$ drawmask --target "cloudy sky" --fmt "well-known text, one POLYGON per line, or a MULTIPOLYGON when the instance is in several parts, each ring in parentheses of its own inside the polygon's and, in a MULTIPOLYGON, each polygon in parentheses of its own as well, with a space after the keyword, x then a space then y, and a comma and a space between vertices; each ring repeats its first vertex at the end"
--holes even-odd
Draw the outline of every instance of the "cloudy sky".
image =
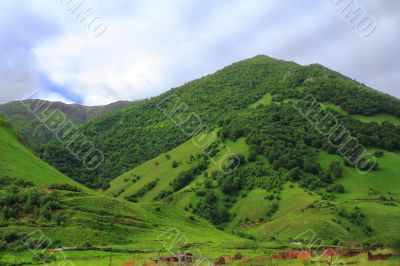
POLYGON ((303 64, 320 63, 387 93, 400 97, 400 0, 286 0, 145 0, 92 0, 0 0, 0 103, 24 99, 37 92, 36 97, 92 105, 106 104, 118 100, 135 100, 157 95, 171 88, 215 71, 236 61, 262 54, 303 64), (362 13, 353 23, 345 13, 357 6, 362 13), (348 10, 342 11, 346 2, 350 5, 348 10))

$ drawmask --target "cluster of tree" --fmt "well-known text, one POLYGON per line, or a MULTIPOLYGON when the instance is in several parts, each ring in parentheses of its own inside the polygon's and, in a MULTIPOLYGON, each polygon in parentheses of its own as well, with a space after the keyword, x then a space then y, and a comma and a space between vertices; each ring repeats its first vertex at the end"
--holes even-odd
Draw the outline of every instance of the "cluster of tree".
POLYGON ((8 177, 0 177, 0 224, 5 225, 13 224, 18 220, 22 218, 32 224, 43 224, 54 223, 59 225, 62 221, 62 218, 57 211, 57 210, 61 208, 61 204, 57 192, 46 192, 43 188, 36 186, 31 183, 8 177))
POLYGON ((170 190, 162 190, 155 198, 154 196, 154 201, 160 201, 164 199, 173 194, 174 193, 170 190))
POLYGON ((151 190, 156 187, 159 180, 158 177, 157 179, 148 183, 143 187, 141 188, 135 193, 131 195, 125 197, 126 200, 133 202, 138 202, 138 198, 140 198, 144 196, 145 194, 151 190))
POLYGON ((60 190, 75 192, 81 192, 83 191, 79 188, 75 186, 68 184, 53 184, 49 186, 49 189, 60 190))
MULTIPOLYGON (((230 138, 235 140, 241 137, 245 137, 250 147, 250 152, 249 161, 253 161, 260 155, 266 157, 275 170, 282 168, 293 171, 290 175, 290 179, 297 182, 304 173, 309 175, 307 182, 309 183, 316 176, 321 176, 321 183, 331 183, 332 178, 339 178, 342 174, 342 170, 337 163, 332 166, 325 175, 321 175, 321 168, 317 162, 313 159, 314 155, 314 148, 320 148, 332 154, 339 153, 329 142, 327 137, 325 137, 294 108, 289 104, 282 103, 278 105, 272 105, 267 107, 261 106, 256 109, 251 109, 221 121, 221 128, 220 135, 225 138, 230 138)), ((353 120, 350 117, 335 113, 336 118, 349 132, 352 136, 356 137, 360 144, 366 147, 372 146, 385 149, 394 150, 400 150, 400 128, 387 123, 378 124, 376 123, 368 124, 353 120)), ((347 146, 341 146, 340 151, 341 154, 348 154, 351 150, 357 157, 362 151, 361 145, 355 151, 353 146, 354 142, 348 142, 347 146)), ((366 168, 370 165, 366 164, 366 168)))
POLYGON ((167 189, 160 192, 154 199, 155 201, 159 201, 164 199, 176 192, 180 190, 188 185, 194 180, 196 176, 200 175, 203 171, 207 169, 208 165, 208 161, 204 160, 203 160, 195 166, 186 171, 179 173, 177 177, 170 183, 171 189, 167 189))
POLYGON ((174 160, 171 165, 172 165, 172 168, 177 168, 179 166, 179 162, 178 162, 174 160))
POLYGON ((172 185, 172 190, 176 192, 183 188, 192 182, 196 176, 197 176, 207 169, 208 164, 206 161, 202 161, 196 166, 186 171, 182 172, 173 180, 172 185))
POLYGON ((308 88, 307 92, 316 96, 318 101, 323 102, 330 102, 339 106, 348 113, 351 114, 372 115, 385 113, 400 117, 400 101, 394 97, 368 88, 363 85, 348 79, 340 78, 331 78, 321 77, 312 82, 307 84, 308 88))
MULTIPOLYGON (((211 180, 216 179, 218 183, 218 188, 224 193, 225 197, 224 201, 227 208, 231 207, 236 200, 235 198, 239 196, 243 197, 247 196, 247 192, 255 188, 262 188, 277 194, 276 199, 279 199, 279 194, 283 185, 287 180, 287 178, 282 170, 275 170, 266 163, 262 157, 258 157, 255 162, 241 166, 232 173, 214 172, 211 177, 205 176, 204 189, 195 192, 197 196, 204 197, 207 193, 209 191, 214 188, 211 180)), ((244 156, 240 155, 236 156, 240 158, 244 156)), ((275 198, 274 195, 271 200, 275 198)))
POLYGON ((312 94, 321 102, 328 102, 333 103, 339 106, 350 114, 372 115, 384 113, 400 117, 400 101, 394 97, 369 88, 363 84, 348 78, 336 72, 330 70, 318 64, 314 64, 306 67, 299 67, 287 74, 284 81, 286 89, 282 91, 277 90, 273 91, 282 96, 282 98, 300 98, 307 94, 312 94), (298 88, 302 88, 300 93, 298 88))
POLYGON ((342 208, 338 210, 337 214, 342 217, 348 220, 352 223, 356 225, 361 225, 362 222, 365 217, 366 216, 362 213, 360 208, 356 206, 353 210, 349 211, 342 208))
POLYGON ((214 224, 217 225, 221 224, 228 221, 230 217, 230 213, 228 211, 225 207, 221 207, 217 205, 218 201, 218 198, 213 190, 209 190, 202 199, 195 207, 193 211, 198 215, 208 220, 214 224))
POLYGON ((12 229, 6 231, 0 235, 0 252, 8 250, 8 251, 12 251, 17 252, 29 249, 29 248, 33 248, 37 250, 41 248, 47 248, 50 244, 47 239, 43 238, 41 239, 37 239, 24 233, 18 232, 12 229))

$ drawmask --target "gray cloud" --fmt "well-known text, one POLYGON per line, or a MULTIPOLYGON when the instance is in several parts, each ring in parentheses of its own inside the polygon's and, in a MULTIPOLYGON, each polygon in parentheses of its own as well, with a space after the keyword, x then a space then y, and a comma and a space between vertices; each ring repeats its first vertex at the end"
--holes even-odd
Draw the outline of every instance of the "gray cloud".
POLYGON ((38 69, 36 58, 31 49, 36 45, 50 36, 54 36, 57 32, 57 28, 51 23, 30 12, 21 8, 17 11, 13 10, 8 10, 9 12, 0 16, 0 88, 1 92, 0 97, 0 103, 24 98, 31 95, 33 92, 41 87, 41 75, 45 75, 38 69))
MULTIPOLYGON (((376 19, 377 25, 376 31, 367 38, 361 37, 327 1, 286 1, 270 0, 195 1, 173 0, 166 2, 161 0, 143 1, 122 0, 117 2, 87 0, 86 5, 94 9, 109 26, 107 32, 97 39, 93 38, 73 16, 61 4, 47 0, 35 1, 29 0, 30 5, 25 11, 15 8, 0 13, 0 77, 1 101, 18 98, 31 88, 41 86, 40 75, 44 75, 59 88, 57 92, 64 96, 75 95, 87 104, 101 104, 121 99, 136 99, 157 95, 171 88, 214 71, 230 63, 259 54, 264 54, 283 59, 296 61, 302 64, 320 63, 387 93, 400 97, 399 82, 400 59, 398 31, 400 27, 400 2, 396 0, 381 1, 375 0, 358 0, 359 4, 376 19)), ((15 3, 10 0, 7 6, 16 7, 15 3)))

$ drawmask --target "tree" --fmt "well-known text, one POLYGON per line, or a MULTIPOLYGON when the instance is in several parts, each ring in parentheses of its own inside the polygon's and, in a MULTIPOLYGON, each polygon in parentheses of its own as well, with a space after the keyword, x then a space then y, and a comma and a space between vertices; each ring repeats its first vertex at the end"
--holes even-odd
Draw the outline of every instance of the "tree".
POLYGON ((319 174, 319 173, 321 169, 320 165, 313 161, 309 159, 304 161, 304 171, 315 175, 319 174))
POLYGON ((204 183, 204 188, 207 189, 211 189, 212 187, 212 182, 210 180, 206 180, 204 183))
POLYGON ((334 177, 338 178, 342 177, 343 173, 343 169, 340 162, 336 161, 334 161, 329 164, 328 172, 331 173, 334 177))
POLYGON ((298 167, 291 169, 288 174, 288 178, 292 181, 298 181, 300 178, 302 174, 302 172, 300 168, 298 167))
POLYGON ((172 163, 172 168, 176 168, 180 165, 179 164, 178 162, 174 160, 172 163))
POLYGON ((213 191, 208 191, 210 192, 207 192, 204 198, 204 202, 207 204, 212 205, 217 202, 218 198, 217 197, 213 191))
POLYGON ((344 193, 345 191, 345 189, 343 185, 341 184, 336 184, 333 189, 336 193, 344 193))

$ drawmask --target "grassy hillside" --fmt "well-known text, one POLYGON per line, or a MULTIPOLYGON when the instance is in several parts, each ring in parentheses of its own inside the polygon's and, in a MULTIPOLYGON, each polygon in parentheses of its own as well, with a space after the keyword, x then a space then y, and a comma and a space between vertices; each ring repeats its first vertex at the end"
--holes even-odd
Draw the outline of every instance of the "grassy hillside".
MULTIPOLYGON (((24 238, 33 232, 39 240, 44 234, 49 240, 50 249, 61 246, 84 246, 89 244, 98 247, 110 247, 137 250, 151 250, 147 257, 154 257, 157 251, 165 249, 164 242, 158 240, 161 234, 171 232, 163 241, 176 241, 175 251, 179 249, 180 245, 194 243, 208 247, 224 249, 227 243, 240 245, 246 241, 218 230, 203 219, 170 205, 163 203, 147 203, 135 204, 96 193, 73 181, 39 159, 20 142, 17 134, 10 124, 6 122, 4 118, 0 118, 0 203, 2 207, 0 211, 0 265, 20 265, 31 264, 34 257, 34 253, 24 252, 24 238)), ((85 256, 91 256, 89 251, 85 256)), ((39 247, 38 253, 42 252, 39 247)))
MULTIPOLYGON (((257 188, 245 189, 236 196, 228 197, 221 192, 217 182, 213 181, 213 189, 218 197, 220 204, 227 201, 232 203, 226 204, 232 217, 226 223, 221 224, 227 230, 243 236, 250 236, 260 240, 269 240, 290 241, 308 230, 312 230, 328 244, 346 244, 354 240, 367 241, 374 243, 392 243, 400 232, 397 222, 400 218, 400 191, 396 173, 398 168, 395 164, 400 158, 398 153, 385 152, 385 156, 379 159, 379 170, 366 175, 361 174, 351 167, 345 167, 343 176, 334 183, 344 185, 345 193, 337 194, 330 198, 325 197, 328 195, 325 189, 305 189, 292 182, 287 183, 281 190, 257 188), (356 222, 340 214, 342 210, 352 213, 355 208, 359 208, 364 218, 356 222), (371 236, 366 233, 367 227, 372 230, 371 236), (278 210, 272 211, 274 204, 278 210)), ((175 169, 171 167, 171 160, 180 159, 179 155, 184 154, 185 156, 196 155, 198 151, 192 147, 191 142, 188 142, 167 153, 171 155, 170 161, 162 155, 139 166, 114 180, 107 193, 122 198, 141 189, 147 183, 159 177, 159 181, 154 189, 147 192, 139 201, 154 201, 154 197, 161 191, 170 189, 170 184, 177 175, 189 167, 186 163, 175 169), (131 184, 131 176, 141 176, 140 181, 131 184), (165 182, 161 177, 166 177, 165 182), (118 193, 123 188, 123 193, 118 193)), ((163 201, 175 206, 195 212, 194 207, 205 198, 199 192, 204 190, 204 183, 206 179, 203 174, 196 177, 194 181, 181 190, 167 197, 163 201)), ((338 155, 331 155, 323 151, 318 151, 316 160, 320 163, 323 169, 327 169, 331 161, 342 161, 338 155)), ((247 145, 243 142, 237 147, 229 145, 236 152, 245 152, 242 147, 247 145)), ((216 170, 212 164, 205 172, 210 173, 216 170)))
POLYGON ((64 175, 52 167, 35 156, 33 152, 20 142, 19 136, 9 123, 4 118, 0 116, 0 176, 20 177, 27 181, 33 182, 37 184, 46 184, 44 185, 60 183, 70 184, 78 187, 84 189, 82 185, 64 175))
POLYGON ((13 126, 20 134, 27 139, 30 144, 47 143, 53 138, 52 133, 29 111, 25 105, 41 106, 38 110, 37 115, 43 110, 46 110, 46 114, 50 114, 56 110, 59 110, 63 112, 68 120, 79 126, 86 123, 93 118, 121 109, 133 103, 132 102, 126 101, 120 101, 103 106, 86 106, 75 104, 66 104, 59 102, 40 101, 40 105, 39 104, 39 100, 27 100, 23 102, 11 102, 6 104, 0 105, 0 114, 4 115, 13 126))
MULTIPOLYGON (((155 200, 154 198, 163 191, 170 190, 172 181, 181 173, 188 170, 199 162, 204 156, 203 150, 195 144, 199 142, 203 139, 207 140, 211 138, 211 134, 201 133, 193 139, 189 140, 176 148, 166 153, 162 154, 127 172, 111 181, 111 187, 106 192, 107 195, 123 198, 136 192, 147 184, 153 181, 157 182, 156 186, 139 198, 138 202, 150 202, 155 200), (178 162, 178 166, 173 168, 172 164, 174 161, 178 162)), ((224 144, 234 153, 248 154, 248 148, 243 138, 236 142, 228 141, 224 144)), ((214 172, 220 170, 218 164, 210 162, 206 172, 209 176, 214 172)), ((186 190, 204 182, 204 176, 197 176, 188 186, 186 190)), ((222 148, 212 161, 219 162, 221 158, 226 152, 228 148, 222 148)), ((181 194, 189 194, 185 192, 181 194)))
MULTIPOLYGON (((33 237, 41 238, 44 234, 50 242, 46 249, 50 250, 59 246, 68 247, 78 247, 90 245, 97 247, 111 247, 115 249, 142 250, 150 252, 143 255, 148 258, 155 258, 158 251, 162 251, 169 247, 175 252, 179 251, 184 244, 191 246, 196 245, 194 252, 201 255, 200 248, 204 253, 208 249, 215 249, 220 252, 231 247, 243 245, 246 241, 218 230, 208 224, 205 220, 170 205, 159 203, 152 203, 134 204, 121 200, 102 196, 91 193, 46 189, 46 193, 56 193, 58 199, 53 209, 50 220, 43 218, 36 219, 34 214, 26 214, 17 220, 1 220, 0 235, 1 242, 0 261, 4 265, 16 265, 12 263, 30 264, 35 257, 33 253, 23 253, 23 238, 33 232, 33 237), (5 246, 7 251, 3 252, 5 246)), ((81 256, 85 257, 84 261, 94 263, 84 265, 95 265, 99 252, 80 252, 81 256)), ((113 256, 131 259, 133 255, 126 253, 117 253, 113 256)), ((73 254, 66 252, 67 258, 80 261, 73 254)), ((40 247, 37 252, 42 253, 40 247)), ((5 187, 0 187, 1 192, 5 187)), ((60 257, 60 262, 64 258, 60 257)))
MULTIPOLYGON (((187 158, 201 154, 201 149, 197 147, 191 139, 177 148, 170 151, 168 153, 162 154, 153 159, 126 173, 115 179, 111 182, 111 187, 105 192, 109 195, 116 195, 122 198, 131 194, 132 194, 150 182, 159 179, 155 188, 150 191, 138 200, 141 201, 154 201, 154 199, 161 191, 166 189, 176 176, 181 172, 189 169, 191 165, 187 158), (180 165, 174 168, 172 165, 173 161, 177 161, 180 165), (137 176, 141 177, 138 180, 137 176)), ((206 135, 204 133, 197 137, 198 140, 206 135)))

